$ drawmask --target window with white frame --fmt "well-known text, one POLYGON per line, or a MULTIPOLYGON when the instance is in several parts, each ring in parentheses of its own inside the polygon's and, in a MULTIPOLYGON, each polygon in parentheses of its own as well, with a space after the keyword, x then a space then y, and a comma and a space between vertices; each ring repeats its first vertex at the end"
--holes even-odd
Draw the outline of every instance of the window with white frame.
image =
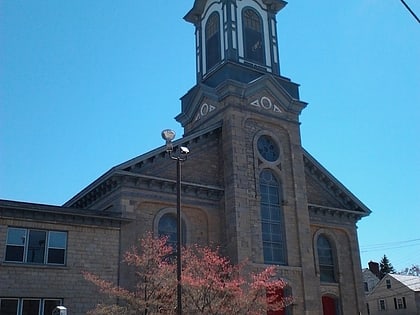
POLYGON ((54 299, 32 298, 0 298, 0 314, 3 315, 51 315, 53 310, 57 306, 62 305, 62 299, 54 299))
POLYGON ((394 301, 395 309, 405 309, 407 308, 406 303, 405 297, 401 297, 403 298, 394 298, 394 301))
POLYGON ((384 299, 380 299, 379 301, 378 299, 378 307, 379 311, 383 311, 386 310, 386 303, 384 299))
POLYGON ((50 231, 44 230, 9 227, 7 234, 5 262, 15 262, 37 264, 45 264, 64 265, 66 258, 67 236, 67 232, 59 231, 50 231))

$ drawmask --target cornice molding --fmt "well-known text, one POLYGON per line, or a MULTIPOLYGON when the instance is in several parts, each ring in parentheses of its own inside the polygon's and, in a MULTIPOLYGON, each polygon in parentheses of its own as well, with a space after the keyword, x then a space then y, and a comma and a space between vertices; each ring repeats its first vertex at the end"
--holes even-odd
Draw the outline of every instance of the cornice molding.
POLYGON ((340 218, 340 219, 344 217, 350 220, 355 222, 361 219, 364 215, 358 211, 356 211, 326 206, 313 204, 308 204, 308 208, 309 212, 314 214, 315 215, 320 215, 333 217, 340 218))
MULTIPOLYGON (((132 188, 156 192, 171 193, 176 194, 176 180, 144 175, 129 171, 117 170, 110 179, 91 190, 86 194, 75 202, 71 207, 78 208, 89 208, 96 202, 107 195, 120 188, 132 188)), ((188 196, 198 198, 203 198, 215 201, 220 200, 224 193, 224 189, 220 187, 205 185, 182 181, 181 187, 183 196, 188 196)))
POLYGON ((114 228, 119 228, 122 222, 123 223, 129 222, 130 220, 123 218, 118 214, 109 212, 102 212, 90 210, 83 210, 71 208, 65 208, 60 206, 56 206, 36 204, 1 200, 0 203, 0 218, 18 220, 38 221, 45 223, 59 223, 72 225, 99 226, 104 226, 114 228))

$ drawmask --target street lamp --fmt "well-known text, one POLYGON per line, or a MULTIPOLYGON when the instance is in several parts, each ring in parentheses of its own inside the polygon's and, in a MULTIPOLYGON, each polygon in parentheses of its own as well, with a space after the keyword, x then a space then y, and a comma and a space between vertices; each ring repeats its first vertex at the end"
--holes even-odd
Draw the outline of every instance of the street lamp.
POLYGON ((181 232, 182 234, 181 219, 181 162, 185 161, 189 152, 189 148, 182 146, 179 147, 179 151, 177 155, 174 155, 172 141, 175 137, 175 131, 168 129, 166 129, 161 132, 162 137, 166 142, 166 152, 169 154, 170 158, 177 161, 177 178, 176 182, 177 190, 177 314, 180 315, 182 314, 182 297, 181 274, 182 269, 181 260, 181 232))

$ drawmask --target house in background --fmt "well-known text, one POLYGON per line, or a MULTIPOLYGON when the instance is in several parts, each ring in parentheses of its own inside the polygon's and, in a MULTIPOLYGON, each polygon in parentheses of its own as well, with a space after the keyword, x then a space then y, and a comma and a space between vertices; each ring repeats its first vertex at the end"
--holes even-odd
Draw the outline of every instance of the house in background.
POLYGON ((395 274, 387 274, 374 288, 366 297, 367 306, 369 315, 380 315, 384 314, 401 315, 420 315, 420 277, 416 276, 401 275, 395 274))
POLYGON ((363 281, 364 285, 364 290, 365 294, 367 294, 372 291, 374 287, 378 284, 380 280, 379 277, 379 264, 375 262, 370 261, 368 264, 369 268, 366 268, 362 270, 363 281))

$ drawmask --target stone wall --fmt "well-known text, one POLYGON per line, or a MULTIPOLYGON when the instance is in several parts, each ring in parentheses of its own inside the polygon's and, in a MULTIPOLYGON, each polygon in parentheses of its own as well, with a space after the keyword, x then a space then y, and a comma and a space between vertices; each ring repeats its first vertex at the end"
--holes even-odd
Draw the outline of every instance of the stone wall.
POLYGON ((68 314, 74 315, 83 314, 107 297, 98 293, 97 288, 85 280, 82 274, 84 271, 94 273, 107 280, 117 282, 119 258, 119 229, 111 227, 105 227, 92 225, 84 226, 70 225, 62 223, 51 223, 14 219, 0 218, 0 298, 47 298, 62 299, 64 306, 68 308, 68 314), (14 227, 44 230, 67 231, 66 265, 62 266, 5 262, 5 247, 8 227, 14 227))

